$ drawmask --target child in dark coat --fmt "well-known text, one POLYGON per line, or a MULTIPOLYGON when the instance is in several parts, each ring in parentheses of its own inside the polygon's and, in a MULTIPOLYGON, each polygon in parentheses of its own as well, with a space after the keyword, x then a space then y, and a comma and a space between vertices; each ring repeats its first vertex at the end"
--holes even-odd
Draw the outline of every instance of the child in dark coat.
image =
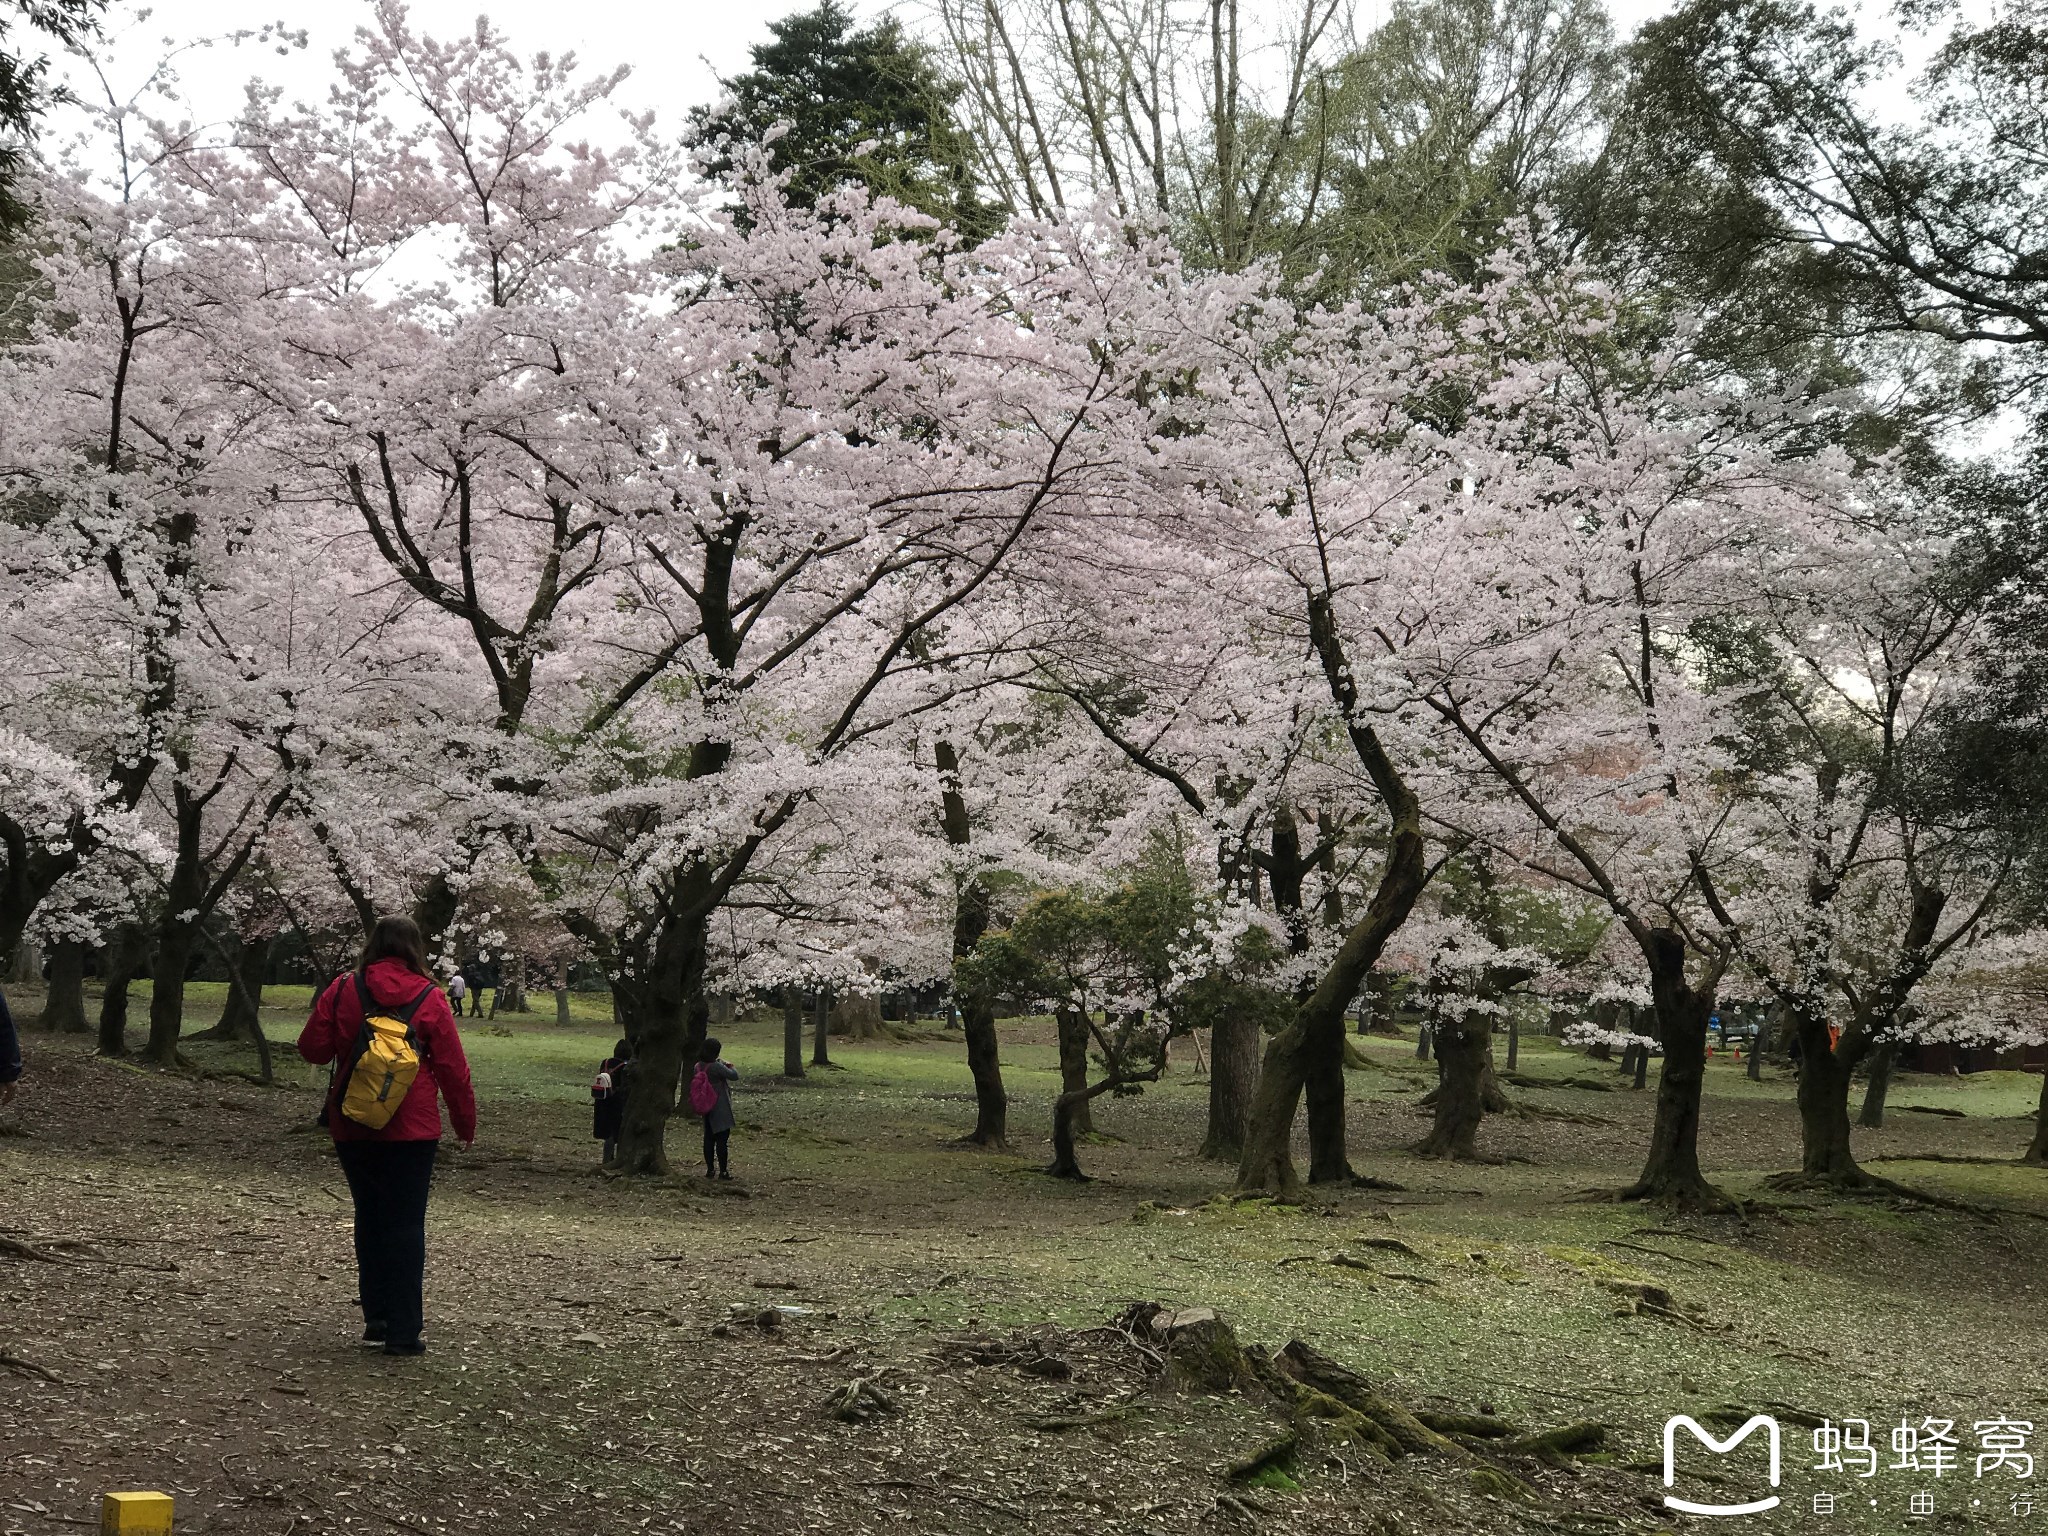
MULTIPOLYGON (((730 1084, 738 1079, 737 1069, 720 1059, 721 1041, 707 1037, 701 1048, 697 1076, 707 1081, 716 1100, 703 1113, 704 1157, 707 1177, 730 1179, 728 1148, 730 1133, 735 1123, 730 1084)), ((693 1101, 697 1095, 693 1084, 693 1101)))
POLYGON ((616 1044, 613 1052, 601 1065, 592 1087, 593 1109, 593 1137, 602 1143, 602 1162, 608 1165, 615 1160, 622 1129, 623 1115, 633 1068, 629 1041, 622 1038, 616 1044))

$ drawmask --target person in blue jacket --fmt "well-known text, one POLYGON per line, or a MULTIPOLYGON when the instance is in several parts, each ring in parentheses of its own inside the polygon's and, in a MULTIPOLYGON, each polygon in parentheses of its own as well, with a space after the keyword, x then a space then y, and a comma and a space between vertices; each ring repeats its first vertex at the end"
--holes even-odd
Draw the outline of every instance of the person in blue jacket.
POLYGON ((7 1103, 15 1096, 16 1084, 24 1072, 18 1035, 4 992, 0 992, 0 1106, 7 1103))

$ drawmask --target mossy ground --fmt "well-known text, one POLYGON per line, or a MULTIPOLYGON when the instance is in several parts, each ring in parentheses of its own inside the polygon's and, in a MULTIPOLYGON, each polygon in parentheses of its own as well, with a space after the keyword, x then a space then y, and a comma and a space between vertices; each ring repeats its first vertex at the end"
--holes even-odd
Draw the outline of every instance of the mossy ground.
MULTIPOLYGON (((1615 1088, 1516 1088, 1516 1098, 1598 1120, 1489 1119, 1481 1146, 1528 1160, 1483 1167, 1417 1161, 1404 1151, 1427 1123, 1412 1107, 1434 1076, 1400 1041, 1364 1041, 1370 1068, 1350 1074, 1353 1163, 1407 1192, 1317 1191, 1299 1207, 1219 1199, 1230 1170, 1198 1160, 1207 1085, 1188 1050, 1142 1098, 1100 1100, 1083 1186, 1039 1175, 1056 1074, 1050 1030, 1027 1020, 1003 1025, 1014 1156, 955 1146, 974 1118, 962 1043, 927 1024, 912 1041, 832 1042, 837 1067, 783 1083, 779 1018, 744 1021, 723 1032, 741 1081, 732 1186, 616 1181, 596 1173, 586 1085, 613 1036, 602 998, 580 996, 566 1030, 552 1011, 464 1023, 484 1118, 476 1151, 447 1154, 430 1221, 430 1355, 418 1363, 356 1357, 345 1194, 321 1137, 303 1132, 321 1078, 289 1052, 305 995, 280 987, 267 998, 281 1084, 159 1076, 88 1058, 85 1042, 28 1036, 36 1068, 0 1149, 0 1230, 37 1243, 82 1238, 99 1253, 65 1265, 0 1258, 1 1346, 58 1378, 0 1369, 0 1532, 69 1530, 103 1487, 173 1485, 195 1531, 306 1536, 353 1528, 576 1532, 832 1530, 1194 1532, 1252 1519, 1266 1530, 1473 1531, 1667 1529, 1655 1463, 1666 1416, 1739 1408, 1871 1421, 1883 1454, 1874 1480, 1813 1470, 1812 1431, 1785 1416, 1783 1507, 1743 1530, 1902 1530, 1911 1494, 1932 1491, 1943 1528, 2025 1531, 2048 1517, 2012 1514, 2009 1470, 1974 1477, 1972 1424, 1997 1415, 2048 1423, 2042 1272, 2048 1243, 2048 1172, 2000 1162, 2024 1148, 2040 1079, 2016 1073, 1898 1081, 1885 1129, 1858 1132, 1858 1153, 1913 1187, 2028 1214, 1992 1219, 1898 1203, 1768 1194, 1764 1178, 1798 1162, 1790 1077, 1710 1063, 1702 1160, 1748 1218, 1684 1218, 1589 1197, 1636 1172, 1652 1107, 1610 1068, 1542 1040, 1524 1041, 1519 1071, 1543 1082, 1608 1078, 1615 1088), (1052 1434, 1029 1427, 1043 1413, 1129 1406, 1106 1364, 1063 1384, 932 1364, 932 1340, 968 1331, 1097 1327, 1138 1299, 1216 1308, 1248 1343, 1304 1338, 1414 1407, 1494 1412, 1530 1429, 1595 1418, 1615 1426, 1611 1464, 1549 1477, 1539 1506, 1494 1497, 1462 1468, 1303 1462, 1300 1491, 1263 1487, 1233 1506, 1221 1470, 1274 1433, 1272 1414, 1246 1398, 1148 1401, 1092 1427, 1052 1434), (1903 1418, 1956 1421, 1964 1464, 1938 1481, 1891 1468, 1890 1429, 1903 1418), (899 1411, 858 1426, 826 1419, 816 1398, 865 1369, 882 1373, 899 1411), (775 1333, 712 1326, 774 1302, 809 1309, 775 1333), (1628 1285, 1667 1290, 1692 1322, 1628 1311, 1628 1285), (1841 1513, 1812 1514, 1813 1495, 1833 1492, 1841 1513)), ((209 1071, 247 1070, 252 1051, 200 1044, 189 1053, 209 1071)), ((669 1141, 679 1169, 692 1165, 696 1129, 679 1118, 669 1141)), ((209 1022, 219 998, 193 988, 190 1027, 209 1022)), ((1728 1458, 1745 1488, 1760 1456, 1728 1458)))

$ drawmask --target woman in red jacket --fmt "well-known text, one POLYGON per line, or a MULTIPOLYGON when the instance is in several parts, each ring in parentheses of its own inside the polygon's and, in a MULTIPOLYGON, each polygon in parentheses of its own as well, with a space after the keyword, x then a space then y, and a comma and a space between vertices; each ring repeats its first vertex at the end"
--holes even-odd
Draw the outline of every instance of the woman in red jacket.
POLYGON ((354 1230, 365 1345, 381 1344, 388 1355, 422 1354, 425 1218, 431 1175, 442 1127, 439 1094, 445 1094, 456 1137, 466 1147, 474 1140, 476 1109, 466 1059, 445 994, 427 969, 421 932, 408 917, 384 917, 377 920, 357 970, 337 978, 320 995, 297 1045, 302 1057, 315 1064, 350 1061, 364 1025, 362 989, 384 1010, 402 1018, 408 1008, 423 1065, 395 1114, 382 1129, 371 1130, 344 1116, 339 1105, 346 1074, 336 1071, 325 1116, 354 1199, 354 1230))

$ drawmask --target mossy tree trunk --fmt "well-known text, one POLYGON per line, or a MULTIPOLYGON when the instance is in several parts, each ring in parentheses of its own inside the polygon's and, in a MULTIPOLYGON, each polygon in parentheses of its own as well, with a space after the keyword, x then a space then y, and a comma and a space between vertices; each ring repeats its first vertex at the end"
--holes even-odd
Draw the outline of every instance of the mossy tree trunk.
POLYGON ((2038 1165, 2048 1164, 2048 1069, 2044 1069, 2041 1093, 2039 1097, 2033 1138, 2022 1160, 2026 1163, 2038 1165))

